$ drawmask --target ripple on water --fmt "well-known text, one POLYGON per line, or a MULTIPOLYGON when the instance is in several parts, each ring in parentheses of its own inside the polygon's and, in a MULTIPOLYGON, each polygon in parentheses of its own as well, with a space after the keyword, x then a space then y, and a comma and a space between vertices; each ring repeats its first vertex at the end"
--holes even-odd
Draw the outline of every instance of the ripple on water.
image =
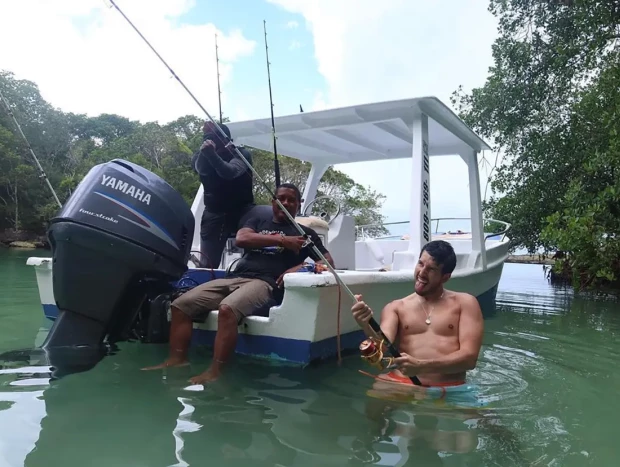
POLYGON ((49 367, 33 366, 15 367, 16 362, 0 361, 0 424, 3 428, 0 432, 0 464, 8 466, 24 465, 24 460, 35 445, 39 437, 42 421, 45 416, 44 390, 49 386, 49 367))
POLYGON ((471 379, 479 387, 480 396, 492 403, 494 407, 504 410, 510 410, 515 407, 523 405, 520 396, 528 387, 528 382, 522 377, 521 368, 528 364, 527 360, 533 356, 517 352, 513 349, 491 346, 487 346, 483 350, 476 370, 471 372, 471 379))
POLYGON ((505 292, 498 295, 496 302, 498 310, 505 308, 514 313, 523 313, 539 315, 558 315, 565 314, 567 305, 570 299, 568 297, 564 299, 560 299, 556 296, 548 295, 544 294, 540 295, 533 295, 516 292, 505 292))
POLYGON ((0 355, 0 427, 12 427, 0 435, 0 458, 10 466, 24 465, 23 459, 30 454, 29 467, 49 466, 50 459, 69 459, 65 467, 82 466, 84 458, 97 452, 103 465, 364 465, 349 458, 369 456, 373 465, 450 465, 553 466, 615 465, 615 426, 619 409, 614 390, 620 383, 615 371, 620 355, 618 306, 599 301, 591 305, 538 279, 541 268, 507 265, 498 294, 498 313, 486 322, 485 340, 477 368, 468 377, 482 397, 490 401, 490 410, 460 418, 459 411, 412 406, 405 411, 417 417, 394 416, 383 428, 386 437, 368 440, 372 424, 365 413, 371 400, 366 394, 373 380, 359 375, 359 356, 346 359, 341 367, 326 362, 319 369, 291 370, 284 368, 234 364, 223 381, 200 392, 184 391, 188 378, 208 364, 208 357, 194 362, 194 368, 167 372, 167 379, 156 373, 137 371, 153 347, 137 347, 134 353, 128 352, 129 346, 90 371, 49 383, 49 367, 34 365, 32 360, 2 362, 0 355), (427 424, 433 415, 440 419, 436 426, 427 424))
POLYGON ((37 366, 15 367, 11 368, 4 367, 7 362, 0 365, 0 388, 4 389, 0 391, 0 401, 5 393, 5 389, 12 392, 23 390, 30 390, 34 387, 41 389, 49 386, 51 370, 49 366, 37 366))

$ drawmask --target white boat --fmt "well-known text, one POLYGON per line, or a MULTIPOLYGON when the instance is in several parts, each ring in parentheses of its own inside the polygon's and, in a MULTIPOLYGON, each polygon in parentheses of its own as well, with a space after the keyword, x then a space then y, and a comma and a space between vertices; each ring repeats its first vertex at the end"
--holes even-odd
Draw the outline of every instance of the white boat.
MULTIPOLYGON (((315 198, 320 179, 330 165, 389 159, 412 159, 411 200, 408 238, 400 237, 369 238, 366 232, 368 226, 356 226, 351 216, 340 213, 328 223, 317 217, 298 217, 299 222, 313 226, 323 238, 336 263, 336 269, 342 280, 354 293, 361 293, 377 314, 388 302, 412 293, 414 269, 422 246, 429 240, 441 238, 450 242, 457 253, 457 266, 446 288, 475 295, 483 306, 494 301, 503 266, 509 252, 508 224, 492 220, 504 226, 497 232, 485 233, 482 213, 477 153, 491 148, 445 105, 435 97, 423 97, 296 114, 276 118, 279 153, 311 163, 311 168, 304 190, 302 212, 306 211, 315 198), (457 154, 467 163, 471 213, 470 232, 439 232, 441 218, 431 218, 429 157, 457 154)), ((356 349, 364 336, 350 314, 351 299, 340 287, 331 273, 294 273, 284 277, 285 292, 282 303, 269 309, 267 316, 251 316, 241 323, 237 353, 305 365, 314 360, 334 356, 339 350, 356 349)), ((273 142, 270 118, 228 124, 235 143, 269 151, 273 142)), ((30 257, 26 263, 35 267, 41 301, 46 316, 53 320, 58 313, 53 291, 51 258, 30 257)), ((217 311, 212 311, 205 323, 195 323, 193 344, 212 345, 217 327, 217 311)), ((191 209, 196 219, 192 250, 199 250, 199 229, 203 206, 203 190, 201 185, 191 209)), ((190 260, 190 275, 201 282, 212 278, 211 270, 197 268, 190 260)), ((226 251, 216 276, 221 276, 238 253, 226 251)))

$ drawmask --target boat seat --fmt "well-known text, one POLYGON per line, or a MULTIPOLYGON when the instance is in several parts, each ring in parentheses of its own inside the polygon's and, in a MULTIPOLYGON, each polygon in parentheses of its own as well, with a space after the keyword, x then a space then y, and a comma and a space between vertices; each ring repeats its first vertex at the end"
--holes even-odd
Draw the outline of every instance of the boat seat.
POLYGON ((256 309, 252 315, 253 316, 269 317, 269 312, 271 307, 279 305, 278 301, 276 299, 272 298, 272 299, 268 301, 268 303, 256 309))
MULTIPOLYGON (((255 310, 252 314, 252 316, 257 316, 268 317, 270 308, 274 306, 279 306, 283 299, 283 293, 276 293, 274 297, 269 302, 255 310)), ((243 224, 250 215, 255 215, 264 216, 270 218, 273 214, 272 205, 257 205, 247 214, 242 218, 240 223, 243 224)), ((220 265, 224 263, 224 259, 227 253, 231 253, 235 252, 242 253, 244 251, 236 246, 236 233, 228 236, 223 252, 220 265)), ((201 323, 203 321, 193 320, 193 322, 201 323)))

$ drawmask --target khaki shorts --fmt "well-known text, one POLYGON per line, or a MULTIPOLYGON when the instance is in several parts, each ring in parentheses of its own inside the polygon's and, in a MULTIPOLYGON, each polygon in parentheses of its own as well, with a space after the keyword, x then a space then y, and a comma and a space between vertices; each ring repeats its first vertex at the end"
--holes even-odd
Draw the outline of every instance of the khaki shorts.
POLYGON ((203 322, 211 311, 216 310, 222 305, 228 305, 236 315, 238 322, 269 302, 272 297, 272 287, 266 282, 260 279, 238 278, 223 278, 209 281, 190 290, 173 301, 172 306, 176 307, 195 321, 203 322))

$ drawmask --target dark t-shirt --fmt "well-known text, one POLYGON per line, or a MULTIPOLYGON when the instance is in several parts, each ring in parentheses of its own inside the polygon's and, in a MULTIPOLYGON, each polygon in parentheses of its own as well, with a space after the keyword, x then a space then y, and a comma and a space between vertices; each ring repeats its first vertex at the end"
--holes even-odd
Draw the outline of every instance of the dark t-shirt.
MULTIPOLYGON (((309 245, 301 249, 299 255, 288 249, 273 246, 254 249, 245 249, 244 255, 238 262, 236 267, 228 277, 237 277, 256 278, 266 281, 275 289, 277 288, 276 281, 279 276, 287 270, 302 263, 308 256, 315 261, 321 260, 309 245)), ((298 230, 288 222, 284 223, 275 223, 272 217, 263 217, 253 216, 244 224, 243 228, 250 228, 261 235, 274 235, 299 236, 298 230)), ((320 252, 324 255, 327 251, 320 238, 313 229, 303 226, 299 226, 306 232, 320 252)))

